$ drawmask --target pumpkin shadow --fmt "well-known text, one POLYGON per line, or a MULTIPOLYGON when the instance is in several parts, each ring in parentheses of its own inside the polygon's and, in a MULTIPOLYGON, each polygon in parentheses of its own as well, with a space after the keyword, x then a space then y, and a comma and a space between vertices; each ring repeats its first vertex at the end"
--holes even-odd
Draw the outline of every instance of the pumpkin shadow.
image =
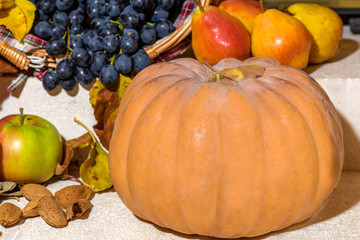
POLYGON ((341 46, 338 54, 333 58, 323 63, 317 64, 309 64, 304 70, 307 74, 311 74, 312 73, 318 69, 325 65, 333 62, 337 62, 342 60, 346 58, 358 50, 360 46, 359 42, 352 39, 349 39, 345 38, 342 40, 342 44, 341 46))

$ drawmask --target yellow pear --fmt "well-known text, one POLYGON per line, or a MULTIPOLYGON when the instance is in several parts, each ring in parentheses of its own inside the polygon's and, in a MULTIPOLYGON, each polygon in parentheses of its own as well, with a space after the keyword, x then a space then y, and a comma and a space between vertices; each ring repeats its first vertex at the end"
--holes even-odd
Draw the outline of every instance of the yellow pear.
POLYGON ((332 58, 336 56, 339 50, 341 44, 343 31, 343 23, 341 19, 337 13, 330 8, 316 4, 312 3, 295 3, 288 8, 287 11, 303 23, 312 35, 312 45, 310 53, 309 62, 315 64, 321 63, 332 58))

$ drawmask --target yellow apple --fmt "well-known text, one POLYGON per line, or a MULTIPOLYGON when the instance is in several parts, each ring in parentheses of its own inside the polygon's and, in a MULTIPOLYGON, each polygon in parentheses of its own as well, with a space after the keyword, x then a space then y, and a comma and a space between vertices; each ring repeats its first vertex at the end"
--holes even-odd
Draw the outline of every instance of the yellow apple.
POLYGON ((287 11, 302 22, 303 22, 311 34, 312 36, 312 45, 310 53, 309 62, 315 64, 323 62, 332 58, 338 53, 341 44, 343 31, 343 23, 341 19, 337 13, 333 10, 327 7, 312 3, 297 3, 290 6, 287 11))

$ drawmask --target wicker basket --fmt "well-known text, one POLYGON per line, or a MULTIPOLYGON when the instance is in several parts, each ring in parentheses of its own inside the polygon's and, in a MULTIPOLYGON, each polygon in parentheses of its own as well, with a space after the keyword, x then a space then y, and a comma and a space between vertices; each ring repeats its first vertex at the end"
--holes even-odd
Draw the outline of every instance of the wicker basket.
MULTIPOLYGON (((169 35, 159 40, 152 45, 145 48, 145 50, 151 59, 153 60, 166 51, 170 50, 183 41, 191 32, 191 18, 192 14, 195 10, 197 8, 193 0, 189 0, 190 4, 194 6, 192 10, 185 19, 181 22, 177 22, 180 26, 173 32, 169 35)), ((46 59, 43 66, 51 68, 56 68, 56 60, 54 56, 49 56, 46 52, 44 48, 40 49, 36 49, 28 54, 22 52, 15 49, 9 45, 4 41, 0 40, 0 54, 17 67, 21 70, 27 70, 32 67, 31 59, 30 55, 37 57, 45 57, 46 59)), ((212 0, 200 0, 201 6, 206 6, 210 4, 212 0)))
MULTIPOLYGON (((191 32, 191 18, 192 14, 189 15, 179 28, 177 28, 174 32, 169 35, 158 41, 153 45, 150 46, 145 49, 147 53, 151 59, 155 59, 157 57, 162 53, 170 49, 178 44, 188 36, 191 32)), ((204 6, 208 6, 211 2, 211 0, 200 0, 201 5, 204 6)), ((192 12, 193 13, 195 9, 194 8, 192 12)))

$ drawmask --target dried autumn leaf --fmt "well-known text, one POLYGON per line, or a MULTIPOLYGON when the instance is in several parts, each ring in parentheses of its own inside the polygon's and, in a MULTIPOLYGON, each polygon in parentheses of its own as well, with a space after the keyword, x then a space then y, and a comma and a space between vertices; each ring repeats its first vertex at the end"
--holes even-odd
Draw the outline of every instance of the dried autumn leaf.
POLYGON ((90 96, 90 102, 94 110, 94 116, 97 122, 96 126, 93 126, 95 133, 98 137, 102 145, 108 150, 111 137, 116 116, 118 108, 120 103, 120 99, 118 93, 109 90, 104 87, 98 79, 93 85, 89 92, 90 96))
POLYGON ((22 195, 18 189, 18 184, 14 182, 8 181, 3 181, 5 182, 0 182, 0 197, 18 197, 22 196, 22 195))
POLYGON ((0 9, 6 9, 11 7, 15 5, 15 2, 12 0, 0 0, 0 9))
POLYGON ((77 138, 69 140, 66 141, 65 146, 65 152, 63 161, 57 165, 55 172, 55 175, 59 175, 63 174, 67 171, 69 166, 71 162, 76 162, 80 163, 79 166, 86 160, 89 153, 90 147, 91 142, 92 144, 92 138, 90 134, 86 133, 81 136, 77 138))
POLYGON ((17 206, 11 203, 8 202, 1 205, 0 206, 0 224, 5 227, 9 227, 14 225, 18 223, 21 219, 22 221, 22 213, 21 209, 17 206))
POLYGON ((20 41, 22 40, 26 33, 28 33, 32 27, 34 21, 36 8, 34 4, 27 0, 14 0, 15 5, 5 9, 0 9, 0 25, 3 25, 9 29, 13 33, 15 38, 20 41))
POLYGON ((122 98, 128 85, 129 85, 132 80, 130 77, 125 76, 121 74, 120 75, 120 82, 118 90, 118 94, 120 99, 122 98))
POLYGON ((82 125, 91 134, 93 142, 90 144, 91 148, 88 157, 85 161, 80 167, 79 173, 81 178, 85 184, 92 188, 93 191, 96 192, 102 191, 112 187, 112 181, 110 177, 108 161, 108 154, 97 141, 95 137, 91 131, 77 119, 74 120, 82 125))

